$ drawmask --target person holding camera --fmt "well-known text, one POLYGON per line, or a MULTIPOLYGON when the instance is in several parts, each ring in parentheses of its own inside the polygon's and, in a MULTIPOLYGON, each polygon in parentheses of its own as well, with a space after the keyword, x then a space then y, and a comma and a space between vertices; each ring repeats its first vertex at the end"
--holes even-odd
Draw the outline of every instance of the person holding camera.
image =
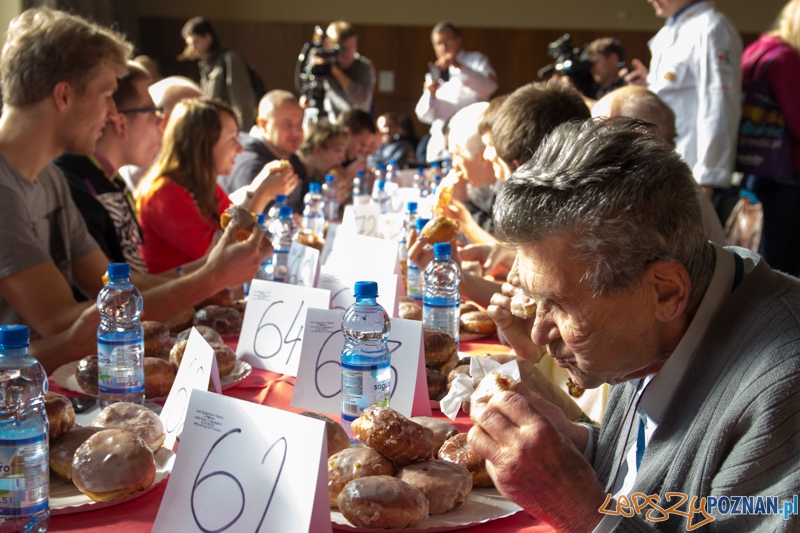
POLYGON ((341 20, 330 23, 326 30, 326 38, 325 47, 330 50, 338 49, 338 53, 331 59, 320 57, 316 58, 317 63, 330 62, 330 75, 325 77, 325 86, 324 109, 331 123, 337 123, 342 114, 352 108, 359 108, 369 112, 371 111, 376 78, 375 70, 370 60, 358 53, 358 37, 352 25, 348 21, 341 20))
POLYGON ((445 142, 444 127, 447 121, 459 110, 473 103, 488 100, 498 87, 496 75, 487 57, 479 52, 467 52, 462 49, 462 41, 459 28, 450 22, 441 21, 433 29, 431 35, 432 44, 436 55, 436 62, 429 64, 430 70, 426 76, 423 93, 415 108, 416 115, 421 122, 431 124, 430 135, 426 152, 426 162, 443 160, 448 155, 445 142))
POLYGON ((590 71, 594 83, 592 89, 591 99, 597 100, 616 89, 626 85, 625 80, 618 75, 625 56, 625 50, 619 41, 610 37, 593 40, 583 52, 591 64, 590 71))

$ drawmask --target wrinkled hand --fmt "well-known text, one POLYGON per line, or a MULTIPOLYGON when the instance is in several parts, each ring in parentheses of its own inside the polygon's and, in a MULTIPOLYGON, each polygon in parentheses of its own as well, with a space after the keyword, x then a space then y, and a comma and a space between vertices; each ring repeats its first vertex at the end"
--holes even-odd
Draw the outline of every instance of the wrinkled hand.
POLYGON ((513 265, 516 258, 516 250, 499 245, 485 244, 473 244, 462 248, 461 253, 462 260, 469 261, 477 261, 482 265, 483 271, 482 275, 487 276, 491 276, 497 279, 502 279, 507 277, 513 265))
POLYGON ((531 335, 535 316, 526 319, 515 316, 511 312, 511 299, 520 288, 517 264, 515 260, 508 277, 508 281, 502 285, 501 292, 492 295, 487 312, 495 323, 499 332, 514 351, 516 355, 530 361, 535 364, 541 359, 544 351, 533 342, 531 335))
POLYGON ((204 266, 213 272, 214 280, 219 282, 219 287, 240 285, 253 279, 262 261, 274 251, 268 235, 263 233, 259 227, 255 226, 249 238, 241 242, 236 242, 235 234, 238 227, 235 222, 231 222, 226 228, 219 241, 211 251, 204 266))
POLYGON ((494 396, 477 418, 468 436, 468 443, 475 452, 486 458, 487 471, 502 494, 524 508, 526 512, 543 520, 559 531, 591 531, 603 517, 598 511, 605 499, 605 494, 592 468, 576 445, 581 442, 585 444, 588 434, 585 428, 568 422, 559 409, 521 385, 522 393, 503 392, 494 396))
POLYGON ((278 195, 289 195, 296 187, 298 183, 298 177, 291 166, 280 172, 281 160, 276 160, 266 164, 253 180, 251 188, 259 193, 263 192, 269 195, 269 198, 273 198, 278 195))
POLYGON ((648 70, 641 60, 634 58, 631 62, 632 69, 623 68, 619 72, 618 76, 624 79, 627 85, 633 85, 645 87, 646 85, 646 79, 648 74, 648 70))

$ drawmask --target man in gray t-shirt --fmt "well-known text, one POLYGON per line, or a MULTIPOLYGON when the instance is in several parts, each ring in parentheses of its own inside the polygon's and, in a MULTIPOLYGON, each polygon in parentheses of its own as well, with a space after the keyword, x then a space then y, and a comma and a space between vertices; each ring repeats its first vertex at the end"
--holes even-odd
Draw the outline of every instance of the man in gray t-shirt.
POLYGON ((358 53, 358 38, 351 24, 345 21, 336 21, 329 24, 326 33, 326 46, 338 45, 340 49, 336 62, 331 65, 331 75, 325 78, 325 92, 324 107, 330 122, 337 123, 345 112, 353 108, 359 108, 371 113, 373 96, 376 80, 375 70, 370 60, 358 53))

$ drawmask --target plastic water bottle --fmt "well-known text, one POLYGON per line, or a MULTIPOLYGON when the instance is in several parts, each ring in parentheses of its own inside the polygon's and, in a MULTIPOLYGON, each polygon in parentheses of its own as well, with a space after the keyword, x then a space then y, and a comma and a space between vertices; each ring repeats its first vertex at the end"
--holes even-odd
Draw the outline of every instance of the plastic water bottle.
POLYGON ((442 175, 437 173, 434 177, 432 187, 431 185, 430 195, 435 196, 438 189, 441 183, 442 179, 442 175))
POLYGON ((142 297, 138 290, 130 281, 130 266, 126 263, 113 263, 108 266, 109 283, 99 292, 96 303, 101 319, 97 332, 98 350, 98 397, 101 407, 117 402, 144 403, 144 334, 140 319, 143 305, 142 297))
POLYGON ((357 174, 353 181, 353 204, 362 204, 369 203, 370 197, 366 194, 367 186, 366 179, 364 171, 357 171, 357 174))
POLYGON ((420 198, 425 198, 428 194, 428 181, 423 168, 419 167, 414 177, 414 188, 419 191, 420 198))
POLYGON ((380 214, 388 214, 391 210, 391 198, 385 189, 386 182, 382 180, 377 182, 377 189, 373 195, 372 201, 379 205, 380 210, 380 214))
POLYGON ((45 532, 49 522, 49 426, 44 404, 44 395, 48 387, 47 375, 41 364, 27 353, 29 342, 29 331, 26 326, 18 325, 0 326, 0 532, 45 532))
POLYGON ((461 275, 458 265, 450 258, 451 252, 451 243, 435 243, 434 248, 435 259, 426 266, 424 274, 425 284, 423 302, 423 322, 425 327, 442 330, 453 337, 458 346, 459 334, 459 314, 460 299, 458 289, 461 275))
POLYGON ((352 422, 358 418, 363 410, 373 405, 389 405, 391 389, 391 354, 387 344, 391 325, 389 314, 376 301, 378 294, 377 283, 372 281, 357 281, 354 288, 356 302, 345 312, 341 328, 344 335, 344 344, 341 355, 342 400, 341 411, 341 422, 352 442, 354 437, 351 426, 352 422))
MULTIPOLYGON (((254 278, 264 280, 272 280, 272 254, 263 260, 254 278)), ((264 214, 258 214, 256 216, 257 222, 265 234, 268 235, 267 218, 264 214)), ((246 291, 244 295, 248 295, 249 284, 245 284, 246 291)))
POLYGON ((436 176, 442 174, 441 163, 438 161, 433 161, 430 165, 428 172, 428 179, 429 183, 433 182, 436 176))
MULTIPOLYGON (((423 301, 423 293, 424 281, 419 266, 411 260, 407 258, 407 294, 412 300, 421 305, 423 301)), ((415 222, 418 236, 424 226, 428 223, 429 219, 419 218, 415 222)))
POLYGON ((310 183, 309 187, 309 191, 304 198, 304 207, 302 221, 302 228, 311 231, 320 238, 324 238, 324 226, 325 222, 324 201, 321 191, 321 185, 318 183, 310 183))
POLYGON ((386 168, 385 176, 384 177, 385 181, 392 183, 397 183, 399 178, 399 167, 398 163, 396 159, 392 159, 389 164, 386 168))
POLYGON ((375 190, 379 181, 386 181, 386 168, 384 164, 379 164, 373 173, 374 178, 373 183, 373 189, 372 193, 374 194, 375 190))
POLYGON ((279 216, 279 210, 281 206, 286 205, 287 201, 287 195, 276 195, 275 200, 273 204, 269 209, 267 215, 266 227, 269 228, 274 220, 277 220, 279 216))
POLYGON ((322 192, 324 200, 324 206, 325 220, 329 223, 336 223, 339 219, 339 210, 338 193, 334 175, 328 174, 325 178, 325 182, 322 187, 322 192))
POLYGON ((448 157, 443 160, 441 164, 441 172, 443 176, 447 176, 450 172, 452 169, 452 162, 451 158, 448 157))
POLYGON ((269 228, 272 235, 272 243, 274 250, 272 256, 273 276, 272 280, 276 282, 288 282, 288 261, 291 244, 296 232, 296 228, 292 216, 293 212, 291 206, 280 206, 279 217, 269 228))
POLYGON ((407 202, 406 213, 398 244, 398 258, 401 270, 403 281, 403 286, 408 293, 407 276, 407 271, 408 249, 407 240, 409 232, 414 228, 418 215, 417 216, 418 202, 407 202))

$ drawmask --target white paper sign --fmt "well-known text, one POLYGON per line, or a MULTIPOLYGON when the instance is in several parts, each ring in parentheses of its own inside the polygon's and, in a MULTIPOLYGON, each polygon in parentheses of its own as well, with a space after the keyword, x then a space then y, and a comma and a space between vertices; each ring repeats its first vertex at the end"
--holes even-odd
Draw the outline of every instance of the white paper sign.
POLYGON ((306 287, 314 287, 317 279, 318 268, 320 252, 316 249, 296 242, 292 242, 290 249, 288 260, 288 283, 295 285, 306 287))
POLYGON ((190 395, 193 389, 206 390, 211 376, 213 363, 216 361, 213 348, 208 344, 196 328, 192 327, 182 359, 175 380, 162 410, 159 416, 165 427, 167 434, 163 445, 168 449, 172 449, 183 428, 190 395))
POLYGON ((323 289, 330 290, 331 298, 329 308, 345 311, 355 302, 354 291, 355 281, 375 281, 378 285, 378 295, 377 302, 393 316, 395 316, 398 283, 396 274, 368 272, 364 271, 360 272, 335 266, 331 267, 321 266, 317 287, 323 289))
POLYGON ((353 268, 362 271, 367 268, 374 273, 394 273, 397 262, 397 254, 398 242, 353 234, 342 233, 341 229, 325 266, 336 267, 353 268))
POLYGON ((345 207, 342 220, 342 232, 355 233, 366 236, 378 237, 378 220, 380 213, 380 207, 374 203, 370 202, 368 203, 359 203, 351 205, 345 207))
POLYGON ((340 225, 340 224, 331 223, 328 227, 325 238, 325 242, 322 250, 320 255, 319 264, 321 265, 325 265, 332 251, 340 225))
POLYGON ((331 294, 327 290, 259 280, 253 280, 251 285, 237 349, 237 357, 250 363, 253 367, 294 376, 296 375, 304 331, 305 315, 309 308, 328 309, 331 294))
MULTIPOLYGON (((294 407, 334 414, 341 413, 341 351, 345 340, 341 330, 343 311, 312 309, 307 312, 305 337, 291 404, 294 407)), ((391 351, 392 379, 391 407, 406 416, 431 416, 430 403, 428 396, 423 347, 421 322, 392 318, 388 344, 391 351)))
POLYGON ((327 481, 327 442, 324 422, 257 404, 202 391, 196 390, 191 393, 181 446, 152 530, 156 533, 226 531, 254 531, 330 532, 331 528, 327 481))

